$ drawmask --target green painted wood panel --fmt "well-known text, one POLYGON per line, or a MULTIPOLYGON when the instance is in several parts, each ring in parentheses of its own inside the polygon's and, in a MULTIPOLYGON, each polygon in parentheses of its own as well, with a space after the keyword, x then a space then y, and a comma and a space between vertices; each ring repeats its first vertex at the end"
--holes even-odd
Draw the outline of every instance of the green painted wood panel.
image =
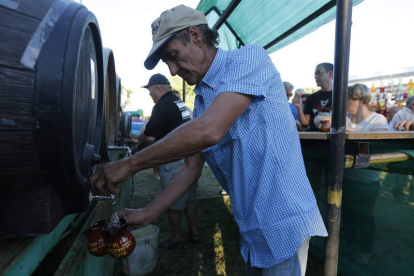
MULTIPOLYGON (((414 270, 414 262, 408 261, 414 259, 414 226, 411 222, 414 215, 414 159, 400 163, 388 164, 383 167, 370 167, 362 169, 346 169, 344 172, 341 225, 339 252, 338 274, 342 276, 373 276, 380 276, 411 275, 414 270)), ((322 215, 326 221, 327 203, 327 192, 329 163, 329 153, 308 148, 303 148, 306 169, 322 215)), ((414 146, 414 140, 373 141, 369 141, 370 154, 391 153, 400 150, 412 150, 414 146)), ((324 238, 313 237, 310 244, 310 253, 319 259, 323 261, 324 257, 324 238)))
POLYGON ((6 239, 1 241, 0 256, 0 276, 18 276, 30 275, 36 268, 50 250, 57 244, 64 233, 77 215, 74 214, 64 217, 56 227, 50 234, 36 237, 30 237, 6 239))

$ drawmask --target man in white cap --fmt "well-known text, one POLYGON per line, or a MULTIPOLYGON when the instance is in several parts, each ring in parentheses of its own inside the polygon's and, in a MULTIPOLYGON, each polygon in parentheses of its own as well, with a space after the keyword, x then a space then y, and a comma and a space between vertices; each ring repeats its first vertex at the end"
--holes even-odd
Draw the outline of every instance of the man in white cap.
POLYGON ((290 110, 280 75, 263 48, 253 44, 234 51, 226 51, 216 48, 218 35, 216 31, 209 29, 203 13, 182 5, 162 13, 152 24, 153 46, 145 62, 146 69, 153 69, 160 59, 166 63, 172 75, 179 75, 188 83, 196 86, 195 110, 193 114, 195 119, 179 127, 156 143, 126 159, 107 165, 90 178, 92 191, 105 194, 116 193, 116 185, 132 176, 138 171, 181 158, 187 159, 171 180, 170 184, 146 207, 138 210, 128 209, 118 212, 119 216, 128 219, 130 229, 140 228, 150 223, 184 193, 199 176, 206 160, 221 185, 229 193, 233 213, 241 235, 241 252, 246 264, 247 275, 305 275, 309 238, 313 236, 327 236, 326 230, 305 171, 295 120, 289 114, 290 110))

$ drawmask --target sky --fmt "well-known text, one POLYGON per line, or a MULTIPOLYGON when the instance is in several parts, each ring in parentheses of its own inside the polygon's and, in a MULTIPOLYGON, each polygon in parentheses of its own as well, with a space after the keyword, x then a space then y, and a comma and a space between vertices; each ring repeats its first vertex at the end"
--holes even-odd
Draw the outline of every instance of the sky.
MULTIPOLYGON (((142 65, 152 46, 151 24, 163 11, 181 4, 194 8, 198 6, 199 0, 151 0, 147 1, 137 0, 78 0, 96 15, 98 20, 104 47, 112 48, 114 55, 117 74, 121 77, 122 85, 134 91, 128 110, 144 109, 144 117, 149 115, 154 104, 146 89, 141 88, 153 74, 160 73, 170 76, 167 66, 161 62, 152 70, 148 70, 142 65)), ((414 0, 366 0, 354 7, 352 22, 350 63, 349 76, 383 71, 391 71, 406 67, 414 66, 414 0)), ((270 55, 283 80, 291 82, 296 88, 315 87, 313 73, 317 64, 323 62, 334 62, 335 21, 332 21, 305 37, 270 55)))

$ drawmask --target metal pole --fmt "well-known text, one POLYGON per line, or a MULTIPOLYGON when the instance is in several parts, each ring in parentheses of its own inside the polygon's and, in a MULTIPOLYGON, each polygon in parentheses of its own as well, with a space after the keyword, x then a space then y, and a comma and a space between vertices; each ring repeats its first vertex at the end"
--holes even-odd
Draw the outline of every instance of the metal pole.
POLYGON ((329 236, 326 240, 325 251, 325 263, 324 276, 337 276, 339 240, 342 194, 342 187, 344 166, 345 132, 347 92, 348 80, 349 58, 351 29, 352 7, 352 0, 337 0, 335 45, 333 98, 330 146, 329 169, 327 225, 329 236))
POLYGON ((242 0, 233 0, 222 14, 218 20, 215 24, 212 29, 214 30, 218 30, 225 21, 226 23, 227 18, 230 16, 233 11, 242 0))
POLYGON ((185 104, 186 94, 186 86, 184 78, 183 80, 183 101, 185 104))

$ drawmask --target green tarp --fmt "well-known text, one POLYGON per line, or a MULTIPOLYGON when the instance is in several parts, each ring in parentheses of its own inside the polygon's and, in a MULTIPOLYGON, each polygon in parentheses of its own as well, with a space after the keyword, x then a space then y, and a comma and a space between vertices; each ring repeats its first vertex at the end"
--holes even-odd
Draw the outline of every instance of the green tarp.
MULTIPOLYGON (((242 0, 219 30, 220 38, 220 43, 219 47, 226 50, 238 48, 243 45, 254 43, 258 44, 266 48, 269 54, 301 38, 334 19, 336 14, 336 1, 317 0, 242 0), (301 23, 304 25, 274 45, 270 47, 270 43, 301 23)), ((203 11, 206 15, 210 28, 216 23, 220 15, 224 12, 231 2, 231 0, 201 0, 196 10, 203 11)), ((353 6, 358 4, 364 0, 353 0, 353 6)))

